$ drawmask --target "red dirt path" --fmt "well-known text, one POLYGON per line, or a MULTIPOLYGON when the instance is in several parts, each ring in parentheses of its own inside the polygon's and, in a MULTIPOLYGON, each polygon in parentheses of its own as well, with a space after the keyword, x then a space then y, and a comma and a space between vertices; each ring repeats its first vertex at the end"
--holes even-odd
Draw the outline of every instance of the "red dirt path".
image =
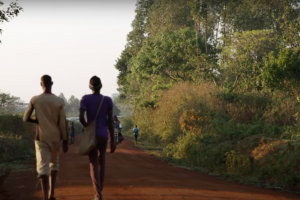
MULTIPOLYGON (((181 200, 185 199, 192 200, 293 200, 300 199, 300 196, 282 192, 248 186, 229 182, 213 177, 175 167, 164 162, 137 149, 131 141, 125 140, 118 148, 114 154, 107 153, 107 168, 103 195, 105 200, 181 200)), ((93 197, 93 191, 89 174, 89 169, 88 158, 77 154, 78 148, 78 141, 73 145, 71 145, 68 154, 61 154, 61 169, 57 185, 56 194, 57 200, 91 200, 93 197)), ((5 179, 0 190, 0 200, 36 200, 41 199, 41 193, 40 188, 36 188, 36 173, 34 167, 27 171, 12 173, 5 179)))

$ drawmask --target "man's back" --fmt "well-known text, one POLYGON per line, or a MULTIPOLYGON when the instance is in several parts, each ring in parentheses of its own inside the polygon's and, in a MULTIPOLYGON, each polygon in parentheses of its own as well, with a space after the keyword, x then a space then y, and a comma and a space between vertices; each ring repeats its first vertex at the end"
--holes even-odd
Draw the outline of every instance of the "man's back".
POLYGON ((26 111, 24 115, 24 119, 30 115, 31 106, 35 110, 35 114, 38 121, 39 140, 49 142, 56 142, 60 141, 64 137, 65 139, 66 131, 65 116, 64 107, 64 103, 62 99, 53 94, 49 94, 43 93, 43 94, 36 96, 31 99, 29 107, 26 111))

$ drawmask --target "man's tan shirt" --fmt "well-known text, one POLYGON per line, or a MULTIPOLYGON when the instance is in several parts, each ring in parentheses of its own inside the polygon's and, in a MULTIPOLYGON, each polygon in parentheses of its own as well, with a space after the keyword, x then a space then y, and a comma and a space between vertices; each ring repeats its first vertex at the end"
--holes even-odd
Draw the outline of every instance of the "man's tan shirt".
POLYGON ((32 110, 35 110, 35 115, 38 121, 38 125, 39 139, 42 142, 58 142, 62 140, 67 140, 66 119, 64 108, 64 102, 62 98, 55 96, 57 95, 44 93, 43 94, 36 96, 32 98, 24 115, 23 119, 25 122, 28 118, 32 110))

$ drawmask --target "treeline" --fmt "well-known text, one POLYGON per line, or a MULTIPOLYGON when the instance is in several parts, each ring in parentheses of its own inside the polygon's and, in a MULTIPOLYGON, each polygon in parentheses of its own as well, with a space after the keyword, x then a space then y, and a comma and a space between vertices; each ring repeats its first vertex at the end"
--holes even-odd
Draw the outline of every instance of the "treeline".
MULTIPOLYGON (((0 115, 11 115, 22 114, 24 113, 26 108, 27 108, 28 103, 26 103, 18 97, 12 95, 8 93, 0 92, 0 115)), ((80 100, 76 97, 73 95, 68 99, 67 100, 63 93, 59 93, 59 97, 63 99, 65 104, 65 110, 67 117, 77 117, 79 116, 79 112, 80 100)))
MULTIPOLYGON (((60 92, 59 97, 63 99, 65 103, 65 109, 67 118, 68 117, 79 117, 80 99, 79 99, 73 95, 68 99, 67 100, 63 93, 61 93, 60 92)), ((124 105, 124 104, 120 99, 118 95, 114 95, 113 98, 114 107, 113 108, 113 114, 116 115, 122 115, 120 114, 126 115, 128 112, 128 106, 124 105), (121 114, 121 109, 124 112, 122 113, 121 114)))
POLYGON ((27 103, 20 99, 20 97, 16 97, 8 93, 5 93, 0 91, 0 115, 9 114, 18 114, 24 112, 25 108, 26 110, 27 103))
MULTIPOLYGON (((14 115, 23 114, 25 110, 27 107, 28 103, 26 103, 18 97, 12 95, 8 93, 5 93, 0 91, 0 115, 14 115)), ((73 95, 68 99, 67 99, 62 92, 58 96, 64 100, 66 116, 69 117, 78 117, 79 115, 80 99, 79 99, 73 95)), ((114 106, 113 110, 115 115, 120 115, 122 114, 123 116, 127 115, 131 113, 131 107, 123 102, 120 98, 118 94, 114 94, 113 97, 114 106)))
POLYGON ((123 96, 134 101, 133 103, 149 103, 146 99, 154 105, 153 98, 148 98, 157 91, 169 88, 177 82, 191 82, 196 83, 211 82, 229 91, 272 91, 276 89, 297 95, 299 74, 298 66, 299 60, 299 0, 264 1, 260 0, 247 1, 223 0, 178 0, 174 1, 164 0, 137 0, 136 16, 132 24, 133 30, 128 34, 126 47, 122 53, 115 66, 120 72, 118 79, 119 89, 123 96))
MULTIPOLYGON (((0 177, 6 173, 9 166, 9 162, 26 160, 27 159, 34 156, 34 137, 36 128, 34 124, 26 123, 23 122, 23 116, 24 112, 27 107, 28 103, 26 103, 19 98, 7 93, 0 92, 0 162, 0 177)), ((72 95, 68 100, 64 97, 63 92, 59 95, 65 102, 66 117, 79 117, 79 105, 80 101, 72 95)), ((82 134, 82 126, 79 122, 75 122, 75 129, 76 135, 82 134)))
POLYGON ((63 99, 65 104, 65 108, 66 116, 69 117, 78 117, 79 115, 80 100, 73 95, 71 95, 71 97, 67 100, 63 93, 61 93, 60 92, 59 97, 63 99))
POLYGON ((297 156, 300 152, 300 144, 298 140, 300 124, 298 120, 300 79, 300 0, 282 0, 274 1, 264 0, 242 1, 230 0, 138 0, 136 4, 136 16, 132 23, 132 30, 127 37, 127 43, 115 66, 119 71, 118 79, 120 99, 133 106, 132 119, 123 120, 129 124, 137 124, 141 131, 141 139, 164 146, 162 156, 180 164, 188 165, 207 172, 229 175, 256 183, 275 185, 290 189, 296 189, 300 179, 299 169, 300 161, 297 156))

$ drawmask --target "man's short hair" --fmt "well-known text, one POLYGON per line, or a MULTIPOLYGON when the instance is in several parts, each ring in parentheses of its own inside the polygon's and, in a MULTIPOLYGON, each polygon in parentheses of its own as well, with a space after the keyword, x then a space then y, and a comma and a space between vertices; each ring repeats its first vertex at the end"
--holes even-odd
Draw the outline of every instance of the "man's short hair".
POLYGON ((52 84, 52 78, 48 75, 43 75, 41 78, 41 80, 44 84, 45 85, 49 86, 50 85, 52 84))
POLYGON ((102 84, 100 78, 96 76, 93 76, 90 80, 90 87, 95 90, 100 90, 102 88, 102 84))

